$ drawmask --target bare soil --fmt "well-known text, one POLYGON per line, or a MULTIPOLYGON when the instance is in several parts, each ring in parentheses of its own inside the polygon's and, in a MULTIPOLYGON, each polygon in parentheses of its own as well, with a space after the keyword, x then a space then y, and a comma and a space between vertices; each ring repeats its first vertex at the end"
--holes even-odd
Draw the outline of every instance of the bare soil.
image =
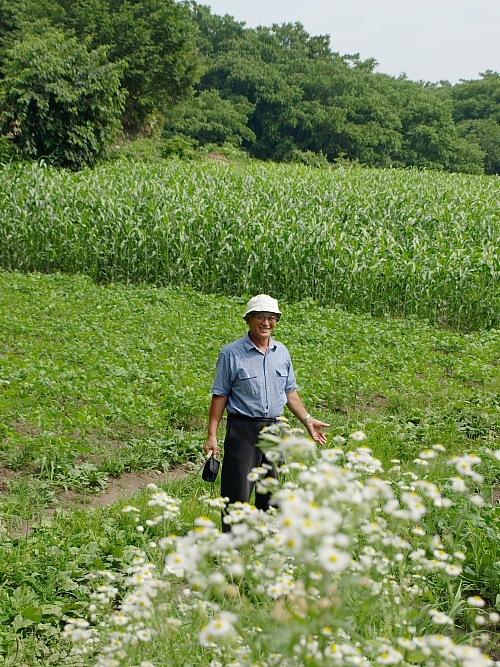
POLYGON ((207 159, 216 161, 228 164, 231 162, 229 158, 223 154, 214 150, 206 155, 207 159))
POLYGON ((389 405, 389 399, 382 394, 378 393, 369 396, 359 395, 355 397, 354 403, 350 405, 342 404, 335 406, 336 411, 346 414, 350 414, 354 411, 363 411, 369 413, 377 413, 386 409, 389 405))
POLYGON ((0 493, 9 491, 9 482, 10 482, 16 479, 20 476, 20 472, 6 468, 0 467, 0 493))
POLYGON ((134 472, 128 472, 117 478, 111 478, 106 489, 99 494, 89 497, 88 502, 85 506, 87 508, 92 508, 108 506, 116 503, 124 498, 129 497, 139 490, 144 489, 149 483, 161 484, 165 482, 181 480, 188 476, 191 471, 185 466, 180 466, 163 473, 158 471, 134 472))
POLYGON ((38 436, 42 433, 42 429, 38 426, 29 422, 25 421, 16 421, 11 424, 12 429, 21 435, 29 437, 34 437, 38 436))
POLYGON ((16 529, 8 531, 14 538, 27 537, 31 534, 35 525, 44 519, 52 517, 59 511, 68 511, 80 509, 87 510, 110 506, 133 495, 137 492, 146 488, 148 484, 153 483, 160 485, 164 483, 184 479, 193 473, 192 467, 188 465, 181 465, 164 472, 157 471, 127 472, 117 478, 109 478, 107 486, 101 493, 94 495, 80 494, 72 490, 61 492, 57 497, 57 506, 48 508, 41 513, 36 521, 32 520, 26 521, 16 529))

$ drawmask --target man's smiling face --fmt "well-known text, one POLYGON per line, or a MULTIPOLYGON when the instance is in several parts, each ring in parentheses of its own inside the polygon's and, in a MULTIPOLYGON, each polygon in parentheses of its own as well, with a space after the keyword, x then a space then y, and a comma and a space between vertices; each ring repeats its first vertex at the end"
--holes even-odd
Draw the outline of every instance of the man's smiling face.
POLYGON ((247 319, 250 334, 252 338, 263 340, 264 339, 270 339, 277 322, 278 318, 275 314, 267 312, 254 312, 247 319))

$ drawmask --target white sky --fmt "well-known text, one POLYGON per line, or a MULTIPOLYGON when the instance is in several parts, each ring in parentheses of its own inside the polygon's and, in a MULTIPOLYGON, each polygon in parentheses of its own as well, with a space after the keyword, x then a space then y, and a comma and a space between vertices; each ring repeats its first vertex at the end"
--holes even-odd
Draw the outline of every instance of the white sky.
POLYGON ((359 53, 362 58, 375 58, 379 64, 376 70, 396 76, 404 71, 410 79, 433 81, 448 80, 454 83, 461 79, 478 78, 479 73, 488 69, 500 71, 500 0, 199 0, 217 14, 230 14, 250 27, 300 21, 310 34, 330 34, 332 50, 345 54, 359 53))

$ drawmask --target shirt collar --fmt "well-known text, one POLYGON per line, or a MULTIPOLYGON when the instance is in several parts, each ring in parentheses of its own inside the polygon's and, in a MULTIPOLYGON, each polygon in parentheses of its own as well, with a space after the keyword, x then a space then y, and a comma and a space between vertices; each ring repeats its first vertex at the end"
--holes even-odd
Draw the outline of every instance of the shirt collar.
MULTIPOLYGON (((254 344, 249 335, 249 333, 246 333, 248 334, 244 337, 243 342, 247 350, 254 349, 258 350, 261 354, 261 352, 255 344, 254 344)), ((270 342, 269 349, 272 350, 276 349, 277 345, 273 338, 271 338, 270 342)))

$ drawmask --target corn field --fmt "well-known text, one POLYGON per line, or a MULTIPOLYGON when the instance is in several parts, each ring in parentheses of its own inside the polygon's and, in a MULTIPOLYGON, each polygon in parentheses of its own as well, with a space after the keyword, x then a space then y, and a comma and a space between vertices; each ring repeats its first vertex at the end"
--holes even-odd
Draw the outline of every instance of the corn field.
POLYGON ((338 304, 347 309, 379 315, 413 315, 467 330, 498 325, 498 202, 500 191, 498 178, 413 171, 351 168, 317 169, 292 165, 259 164, 242 166, 172 161, 152 164, 118 162, 75 174, 38 165, 8 165, 0 169, 0 266, 7 270, 84 273, 99 281, 146 282, 156 284, 190 285, 198 291, 241 295, 265 291, 292 302, 309 298, 325 304, 338 304))

